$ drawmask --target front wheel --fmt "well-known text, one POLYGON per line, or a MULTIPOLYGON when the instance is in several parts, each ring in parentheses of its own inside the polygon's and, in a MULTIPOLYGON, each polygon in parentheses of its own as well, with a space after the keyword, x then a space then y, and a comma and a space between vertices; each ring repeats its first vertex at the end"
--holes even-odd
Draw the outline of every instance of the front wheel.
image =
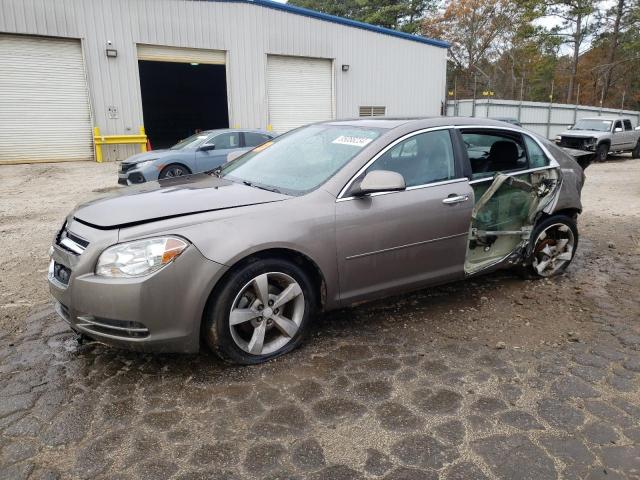
POLYGON ((231 274, 222 287, 211 299, 205 316, 203 336, 208 346, 224 360, 239 364, 258 364, 279 356, 292 350, 303 341, 316 305, 316 294, 311 281, 305 271, 297 265, 288 261, 279 259, 260 259, 247 264, 231 274))
POLYGON ((602 144, 598 146, 596 151, 595 160, 599 162, 603 162, 607 160, 608 155, 609 151, 609 146, 606 144, 602 144))
POLYGON ((178 164, 170 164, 163 168, 159 175, 159 179, 172 178, 187 175, 191 173, 188 168, 182 165, 178 164))
POLYGON ((544 278, 560 274, 567 268, 573 259, 578 245, 578 233, 576 224, 574 220, 564 215, 555 215, 544 220, 537 225, 532 234, 533 241, 529 258, 527 263, 529 272, 533 277, 544 278))

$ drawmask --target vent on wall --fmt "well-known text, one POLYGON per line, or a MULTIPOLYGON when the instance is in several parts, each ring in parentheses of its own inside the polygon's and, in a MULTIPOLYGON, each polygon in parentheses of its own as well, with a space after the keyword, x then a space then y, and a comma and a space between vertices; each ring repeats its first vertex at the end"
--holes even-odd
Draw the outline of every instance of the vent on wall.
POLYGON ((371 117, 384 116, 386 113, 386 107, 382 106, 359 106, 359 117, 371 117))

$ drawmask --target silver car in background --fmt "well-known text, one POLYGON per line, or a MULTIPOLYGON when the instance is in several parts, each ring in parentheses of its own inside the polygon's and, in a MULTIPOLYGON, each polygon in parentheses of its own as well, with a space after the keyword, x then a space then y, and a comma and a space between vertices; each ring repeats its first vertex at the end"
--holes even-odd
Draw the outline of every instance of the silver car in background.
POLYGON ((260 130, 226 129, 203 131, 186 138, 168 149, 154 150, 134 155, 121 163, 118 173, 118 183, 122 185, 129 185, 142 183, 153 180, 175 177, 212 170, 225 163, 228 155, 233 152, 243 153, 274 138, 277 135, 272 132, 260 130))
POLYGON ((316 313, 368 300, 474 276, 500 268, 513 267, 532 277, 548 277, 563 272, 573 259, 578 243, 577 217, 581 211, 580 194, 585 174, 572 158, 550 142, 526 130, 497 121, 466 118, 435 118, 427 119, 362 119, 314 124, 294 130, 259 147, 211 173, 168 179, 131 187, 77 207, 69 214, 52 247, 49 281, 59 314, 79 333, 108 344, 148 351, 197 352, 203 342, 227 361, 244 364, 260 363, 285 353, 301 344, 316 313))

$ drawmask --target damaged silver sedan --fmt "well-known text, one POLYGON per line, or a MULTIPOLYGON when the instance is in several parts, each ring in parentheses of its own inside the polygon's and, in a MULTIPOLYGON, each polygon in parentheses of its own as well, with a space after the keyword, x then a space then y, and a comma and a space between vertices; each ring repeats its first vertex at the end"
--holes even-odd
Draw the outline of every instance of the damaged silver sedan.
POLYGON ((302 127, 258 147, 213 172, 133 186, 75 208, 54 241, 49 277, 50 289, 57 302, 57 311, 78 334, 112 345, 148 351, 196 352, 203 343, 228 361, 245 364, 260 363, 290 351, 302 342, 313 318, 320 311, 452 281, 507 267, 517 268, 534 277, 547 277, 564 272, 574 257, 578 243, 577 217, 581 211, 580 192, 585 178, 582 169, 570 156, 548 141, 518 127, 489 120, 463 118, 377 119, 327 122, 302 127))

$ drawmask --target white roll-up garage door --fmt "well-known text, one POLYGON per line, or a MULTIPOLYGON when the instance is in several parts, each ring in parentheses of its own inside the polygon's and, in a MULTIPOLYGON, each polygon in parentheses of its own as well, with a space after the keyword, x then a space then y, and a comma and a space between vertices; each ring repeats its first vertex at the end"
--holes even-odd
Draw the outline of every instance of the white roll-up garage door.
POLYGON ((269 115, 269 122, 275 132, 282 133, 305 124, 333 119, 334 112, 332 60, 322 59, 273 55, 269 55, 267 70, 267 88, 269 115))
POLYGON ((219 50, 197 49, 157 45, 137 44, 137 56, 139 60, 168 62, 187 63, 220 64, 224 66, 227 52, 219 50))
POLYGON ((91 114, 80 40, 76 40, 0 34, 0 163, 39 162, 91 160, 93 156, 91 114))

